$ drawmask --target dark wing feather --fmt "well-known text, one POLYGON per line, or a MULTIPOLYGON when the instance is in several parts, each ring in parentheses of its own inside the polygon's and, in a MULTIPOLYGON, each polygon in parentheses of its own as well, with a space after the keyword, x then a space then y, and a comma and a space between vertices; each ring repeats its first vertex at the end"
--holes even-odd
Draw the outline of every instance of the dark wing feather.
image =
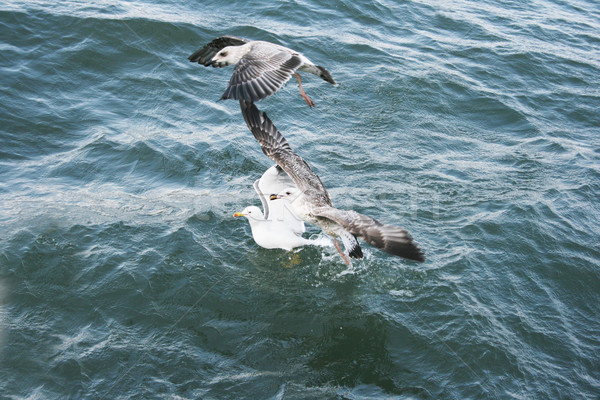
POLYGON ((228 46, 237 46, 242 45, 248 42, 247 40, 242 38, 231 36, 224 36, 215 39, 198 50, 187 58, 192 62, 196 62, 202 65, 207 66, 211 65, 210 61, 219 51, 228 46))
POLYGON ((293 180, 296 185, 306 196, 310 196, 315 203, 321 206, 331 205, 331 201, 328 194, 319 177, 314 173, 310 167, 300 156, 293 152, 287 141, 274 125, 264 112, 260 112, 253 103, 248 103, 244 101, 240 100, 240 106, 245 120, 248 127, 260 145, 264 154, 277 163, 288 175, 293 180))
POLYGON ((275 93, 288 81, 296 70, 302 63, 301 59, 297 56, 284 51, 280 51, 275 53, 266 55, 264 53, 254 54, 252 52, 243 57, 236 65, 228 87, 220 99, 237 99, 249 102, 257 101, 275 93))
POLYGON ((391 225, 383 224, 375 219, 360 213, 353 211, 342 210, 330 207, 324 207, 313 210, 313 214, 316 216, 327 218, 339 224, 346 230, 352 234, 361 238, 370 244, 388 253, 405 258, 421 262, 425 260, 424 256, 420 249, 415 245, 409 233, 405 230, 399 227, 391 225))
POLYGON ((350 257, 359 259, 363 258, 363 254, 360 245, 355 236, 347 231, 343 230, 339 236, 341 239, 347 252, 350 257))

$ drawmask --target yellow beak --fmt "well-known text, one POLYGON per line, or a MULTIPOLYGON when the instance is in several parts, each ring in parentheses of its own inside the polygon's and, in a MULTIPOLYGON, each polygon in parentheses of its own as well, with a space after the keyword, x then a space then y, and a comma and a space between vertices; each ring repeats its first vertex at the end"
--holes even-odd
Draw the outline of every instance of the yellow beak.
POLYGON ((233 217, 241 217, 246 215, 241 212, 237 212, 233 214, 233 217))
POLYGON ((275 194, 271 194, 273 195, 270 195, 269 199, 272 200, 274 200, 278 198, 279 197, 275 194))

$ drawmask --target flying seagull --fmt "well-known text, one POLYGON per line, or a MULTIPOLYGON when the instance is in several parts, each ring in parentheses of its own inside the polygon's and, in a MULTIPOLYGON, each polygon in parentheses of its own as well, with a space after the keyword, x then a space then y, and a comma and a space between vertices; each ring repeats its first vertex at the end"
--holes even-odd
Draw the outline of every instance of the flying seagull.
POLYGON ((416 261, 424 261, 424 256, 421 251, 413 242, 408 232, 399 227, 382 223, 368 216, 356 212, 334 208, 328 193, 320 179, 303 159, 293 151, 286 140, 266 115, 258 110, 254 104, 240 101, 241 110, 247 124, 265 154, 279 165, 289 176, 295 184, 270 197, 272 199, 288 199, 291 210, 300 218, 306 222, 319 226, 323 231, 334 239, 334 245, 346 263, 350 266, 350 258, 363 258, 361 247, 356 237, 360 237, 368 243, 391 254, 416 261), (343 242, 346 251, 342 251, 338 238, 343 242))
POLYGON ((243 211, 234 213, 233 217, 246 217, 249 222, 254 240, 259 246, 269 249, 282 249, 290 251, 294 248, 309 245, 331 245, 329 241, 307 239, 301 236, 305 231, 304 222, 294 215, 287 206, 286 200, 280 199, 269 201, 268 197, 281 191, 288 187, 293 187, 294 183, 284 171, 278 165, 274 165, 265 171, 261 178, 254 182, 254 188, 260 199, 263 207, 264 213, 256 206, 246 207, 243 211))
POLYGON ((250 41, 242 38, 231 36, 225 36, 215 39, 188 57, 191 62, 197 62, 205 66, 222 67, 236 64, 228 87, 220 99, 235 99, 254 102, 273 94, 277 91, 293 76, 297 79, 301 95, 310 107, 314 107, 314 102, 307 96, 302 87, 300 75, 296 72, 297 70, 311 73, 320 77, 331 84, 336 83, 325 68, 314 64, 300 53, 286 47, 265 41, 250 41))

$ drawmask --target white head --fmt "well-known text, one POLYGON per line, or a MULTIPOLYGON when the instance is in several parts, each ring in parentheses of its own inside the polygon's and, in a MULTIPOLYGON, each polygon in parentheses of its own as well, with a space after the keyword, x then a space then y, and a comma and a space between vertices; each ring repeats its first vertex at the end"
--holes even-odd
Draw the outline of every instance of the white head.
POLYGON ((244 216, 245 217, 250 221, 255 220, 259 220, 264 221, 264 216, 262 212, 258 207, 254 206, 247 206, 243 211, 234 213, 233 216, 236 217, 240 217, 244 216))
POLYGON ((302 192, 296 187, 289 187, 280 191, 277 195, 273 195, 269 198, 272 200, 277 199, 286 199, 291 202, 292 202, 298 198, 298 197, 302 192))
POLYGON ((220 50, 211 60, 211 65, 214 67, 222 67, 232 65, 237 63, 251 48, 247 44, 240 46, 228 46, 220 50))
MULTIPOLYGON (((304 220, 304 215, 308 212, 306 208, 306 200, 303 195, 303 191, 302 191, 296 187, 289 187, 284 189, 277 194, 270 196, 270 200, 281 199, 279 200, 283 202, 285 210, 289 211, 288 215, 289 214, 293 215, 297 220, 304 220)), ((282 208, 282 212, 284 211, 282 208)))

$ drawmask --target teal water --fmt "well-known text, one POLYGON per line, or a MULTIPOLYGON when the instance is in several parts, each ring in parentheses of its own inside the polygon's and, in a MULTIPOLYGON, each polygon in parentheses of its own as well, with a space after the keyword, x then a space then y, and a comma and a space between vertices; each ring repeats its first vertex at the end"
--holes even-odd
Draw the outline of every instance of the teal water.
POLYGON ((200 399, 597 399, 600 394, 600 6, 594 2, 553 0, 474 2, 462 1, 380 1, 362 5, 347 1, 225 2, 53 2, 0 1, 0 398, 14 399, 200 399), (252 240, 248 224, 231 216, 249 204, 259 205, 251 183, 271 164, 246 128, 236 101, 217 101, 227 85, 232 70, 204 68, 185 59, 199 47, 223 33, 271 41, 296 49, 329 70, 340 85, 335 87, 304 73, 303 85, 317 106, 310 110, 299 96, 295 81, 258 105, 320 176, 337 207, 352 209, 408 229, 427 255, 425 264, 408 262, 364 245, 366 258, 348 269, 333 249, 306 247, 294 258, 284 251, 260 249, 252 240))

